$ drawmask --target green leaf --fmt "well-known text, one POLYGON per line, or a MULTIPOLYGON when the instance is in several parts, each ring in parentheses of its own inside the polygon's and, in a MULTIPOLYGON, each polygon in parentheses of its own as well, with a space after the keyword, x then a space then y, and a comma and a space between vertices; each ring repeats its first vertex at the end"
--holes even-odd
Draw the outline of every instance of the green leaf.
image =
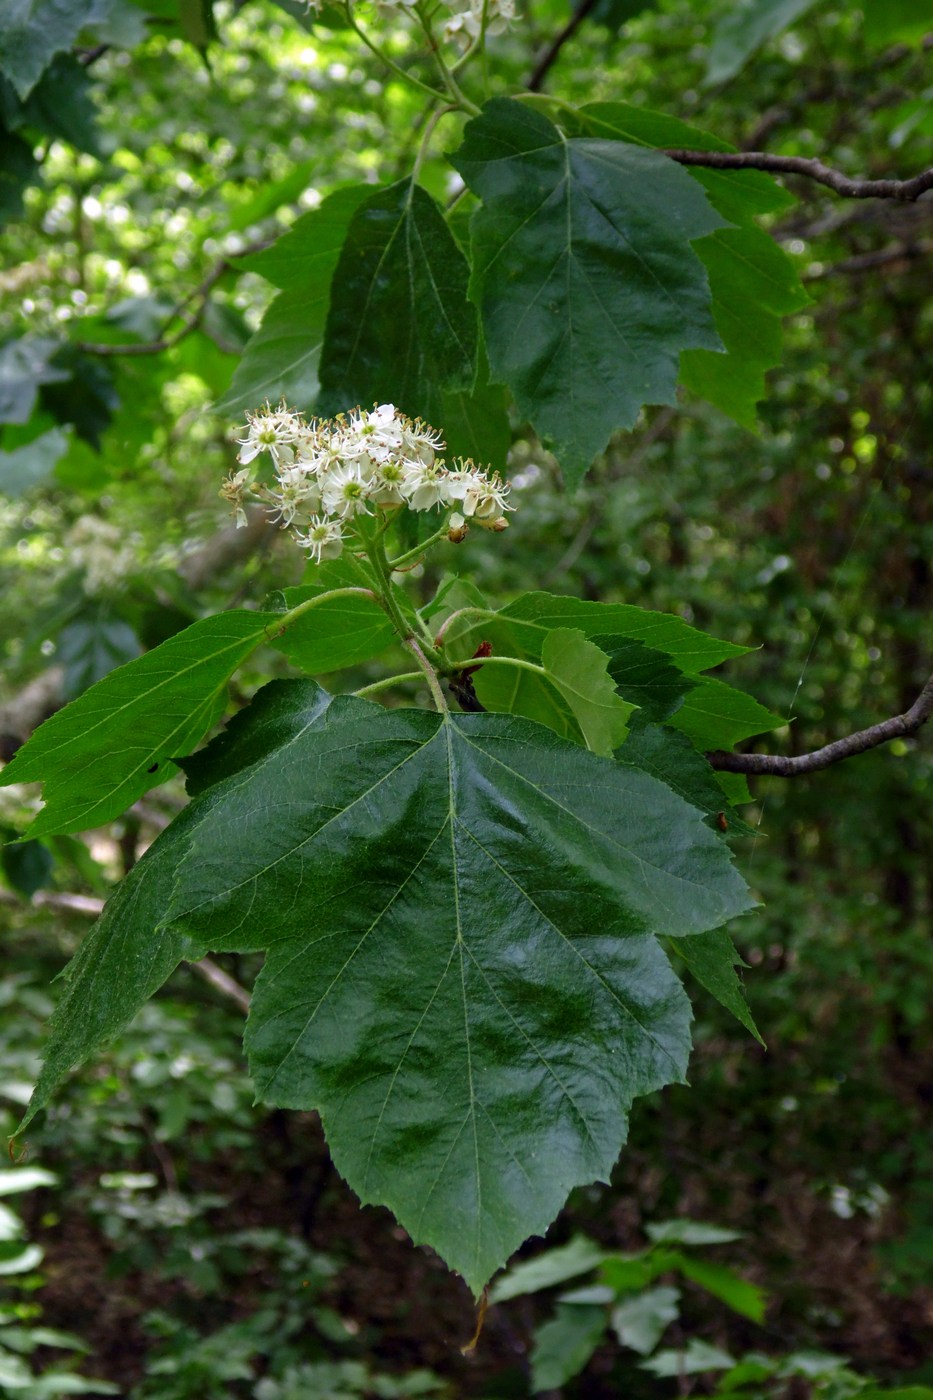
POLYGON ((233 414, 256 409, 267 399, 275 403, 281 398, 302 408, 309 408, 319 390, 318 369, 332 279, 353 213, 370 191, 369 186, 355 185, 334 191, 317 209, 300 217, 288 232, 267 249, 239 261, 240 268, 261 274, 282 290, 268 307, 261 325, 248 344, 227 393, 214 405, 215 411, 233 414))
POLYGON ((472 658, 480 641, 492 639, 495 654, 512 655, 539 661, 546 633, 554 628, 573 628, 590 638, 605 636, 636 640, 671 657, 684 672, 693 673, 719 664, 725 659, 745 654, 750 649, 712 638, 673 615, 641 609, 627 604, 608 604, 539 592, 526 592, 496 612, 456 620, 445 639, 453 655, 460 661, 472 658))
POLYGON ((10 341, 0 347, 0 423, 24 424, 29 420, 35 407, 40 385, 68 379, 67 371, 54 367, 50 361, 60 346, 60 342, 51 337, 30 336, 10 341))
POLYGON ((448 456, 461 456, 504 473, 512 435, 507 409, 508 393, 504 387, 489 384, 485 354, 481 349, 476 383, 469 389, 445 389, 443 393, 442 425, 448 456))
POLYGON ((728 808, 728 802, 714 772, 704 754, 698 751, 687 736, 665 725, 642 724, 640 714, 633 724, 628 737, 615 756, 619 761, 630 763, 664 782, 682 797, 705 813, 711 824, 720 827, 719 814, 727 815, 727 830, 734 835, 752 835, 756 832, 728 808))
POLYGON ((688 735, 695 747, 701 751, 722 749, 729 750, 744 739, 782 727, 786 724, 786 720, 767 709, 752 697, 714 678, 702 677, 695 688, 685 697, 683 705, 668 721, 670 726, 688 735))
MULTIPOLYGON (((291 625, 283 635, 269 634, 269 644, 284 653, 293 664, 310 674, 321 674, 358 664, 377 655, 393 642, 395 634, 386 613, 374 600, 360 594, 334 598, 320 604, 291 625)), ((320 587, 313 586, 284 589, 283 594, 288 609, 320 594, 320 587)))
POLYGON ((707 1371, 728 1369, 735 1364, 734 1359, 721 1349, 696 1338, 691 1338, 685 1349, 673 1349, 661 1351, 648 1361, 639 1363, 640 1367, 662 1378, 671 1378, 702 1373, 707 1371))
MULTIPOLYGON (((46 846, 38 840, 0 846, 0 870, 11 888, 28 900, 39 890, 49 884, 54 864, 54 858, 46 846)), ((0 828, 0 832, 8 841, 16 838, 16 831, 0 828)))
MULTIPOLYGON (((793 261, 755 221, 758 216, 780 212, 794 203, 793 197, 769 175, 755 170, 711 170, 687 166, 689 176, 702 185, 712 205, 722 217, 738 227, 718 229, 697 242, 694 249, 708 271, 715 323, 726 351, 724 355, 701 349, 685 350, 680 361, 681 381, 746 427, 756 427, 756 403, 765 396, 765 373, 781 361, 782 345, 781 318, 810 303, 793 261)), ((595 103, 582 106, 574 120, 586 131, 652 147, 732 151, 732 146, 707 132, 669 116, 620 103, 595 103)))
POLYGON ((742 1278, 732 1270, 724 1266, 690 1256, 681 1256, 678 1266, 682 1274, 719 1299, 733 1311, 760 1325, 764 1320, 768 1297, 763 1290, 742 1278))
POLYGON ((544 635, 540 658, 546 676, 520 667, 485 666, 472 677, 478 698, 486 710, 522 715, 543 724, 566 739, 583 744, 593 752, 609 758, 626 736, 628 718, 635 707, 617 695, 614 681, 607 671, 608 657, 577 629, 555 628, 544 635))
POLYGON ((139 640, 130 625, 102 609, 97 612, 85 614, 67 625, 60 633, 57 642, 56 659, 64 668, 63 692, 69 698, 76 697, 121 665, 139 656, 141 651, 139 640))
POLYGON ((584 1369, 605 1334, 607 1319, 606 1308, 597 1306, 558 1304, 554 1317, 536 1330, 531 1355, 531 1387, 534 1392, 551 1391, 561 1386, 584 1369))
POLYGON ((677 941, 676 950, 698 981, 764 1046, 764 1042, 751 1014, 742 984, 735 969, 745 965, 728 934, 722 930, 712 930, 677 941))
POLYGON ((681 361, 681 377, 684 385, 721 409, 742 425, 754 429, 757 423, 755 405, 766 396, 765 372, 782 362, 782 318, 811 302, 791 259, 768 234, 755 227, 721 230, 696 247, 709 274, 716 324, 727 352, 725 356, 716 356, 703 349, 686 351, 681 361))
POLYGON ((483 204, 473 217, 474 268, 470 294, 480 308, 492 377, 511 386, 519 407, 541 435, 551 440, 569 482, 577 482, 617 428, 631 428, 644 403, 674 403, 679 353, 690 347, 722 348, 713 321, 707 277, 690 243, 724 223, 686 172, 662 154, 617 141, 566 137, 541 114, 511 100, 496 98, 465 128, 464 143, 451 160, 483 204))
POLYGON ((56 54, 71 48, 83 28, 106 15, 106 5, 85 0, 8 0, 3 18, 3 45, 0 51, 0 69, 13 85, 22 101, 26 99, 56 54))
POLYGON ((535 1258, 515 1265, 494 1284, 490 1291, 489 1300, 490 1304, 503 1302, 515 1297, 537 1292, 556 1286, 593 1270, 606 1259, 606 1251, 592 1240, 582 1236, 576 1236, 566 1245, 551 1249, 535 1258))
POLYGON ((30 442, 11 451, 0 451, 0 493, 15 498, 23 495, 46 482, 68 449, 69 443, 69 433, 61 428, 52 428, 30 442))
POLYGON ((101 159, 105 154, 97 124, 97 111, 92 99, 93 83, 85 68, 71 54, 60 54, 55 58, 25 102, 20 102, 11 85, 0 77, 0 111, 8 128, 14 132, 25 128, 66 142, 101 159))
POLYGON ((35 158, 32 145, 0 126, 0 220, 4 223, 18 219, 23 211, 23 189, 39 175, 39 165, 35 158))
POLYGON ((686 675, 661 652, 631 638, 610 636, 597 636, 591 639, 609 658, 608 670, 621 696, 640 709, 639 721, 661 721, 668 718, 680 705, 687 692, 696 686, 697 681, 686 675))
POLYGON ((716 24, 708 57, 705 84, 710 85, 723 82, 735 76, 759 48, 813 8, 817 0, 736 0, 716 24))
POLYGON ((884 47, 896 43, 919 44, 933 29, 933 15, 928 4, 912 0, 862 0, 865 40, 871 47, 884 47))
POLYGON ((663 1286, 652 1289, 625 1300, 614 1307, 611 1316, 611 1325, 620 1344, 634 1350, 643 1355, 649 1354, 656 1346, 667 1326, 678 1318, 680 1292, 677 1288, 663 1286))
MULTIPOLYGON (((283 1107, 318 1108, 335 1163, 362 1200, 388 1204, 414 1239, 432 1244, 476 1291, 527 1235, 544 1229, 574 1184, 607 1176, 622 1144, 632 1097, 682 1077, 688 1048, 687 1007, 654 935, 699 933, 748 907, 748 894, 723 845, 675 795, 643 775, 564 743, 537 725, 496 715, 443 716, 338 697, 305 728, 282 722, 282 745, 203 794, 210 806, 193 830, 166 922, 213 949, 268 947, 246 1035, 259 1095, 283 1107)), ((310 683, 299 681, 294 704, 306 711, 310 683)))
POLYGON ((0 775, 0 786, 21 782, 44 781, 45 805, 29 828, 30 835, 85 830, 117 817, 146 791, 178 771, 172 757, 188 753, 224 711, 228 677, 261 641, 277 620, 274 614, 235 611, 200 620, 155 649, 114 671, 44 723, 17 753, 0 775))
POLYGON ((335 274, 322 355, 320 412, 335 413, 359 403, 390 400, 408 414, 442 426, 443 390, 469 389, 475 377, 477 349, 476 314, 467 299, 468 265, 434 200, 409 178, 373 193, 354 213, 335 274))
POLYGON ((734 1242, 742 1238, 742 1232, 709 1223, 687 1219, 674 1219, 648 1224, 645 1228, 645 1233, 654 1244, 678 1243, 693 1246, 706 1246, 734 1242))

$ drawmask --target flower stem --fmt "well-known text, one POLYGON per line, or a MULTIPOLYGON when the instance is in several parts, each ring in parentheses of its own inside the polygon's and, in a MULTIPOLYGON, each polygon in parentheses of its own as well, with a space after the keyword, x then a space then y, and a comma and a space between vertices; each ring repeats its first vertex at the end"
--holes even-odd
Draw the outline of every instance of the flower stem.
POLYGON ((427 681, 434 700, 435 706, 439 713, 444 714, 448 713, 448 707, 440 686, 437 673, 422 650, 418 642, 413 636, 409 636, 403 643, 416 659, 427 681))
POLYGON ((362 42, 393 72, 404 81, 416 87, 430 96, 435 100, 441 102, 445 101, 445 95, 404 70, 401 66, 392 59, 374 42, 368 36, 353 16, 351 2, 347 0, 344 9, 348 22, 362 42))
POLYGON ((449 523, 445 521, 444 525, 433 534, 416 546, 394 559, 388 561, 389 570, 395 570, 406 565, 411 561, 420 557, 435 543, 444 538, 449 532, 449 523))

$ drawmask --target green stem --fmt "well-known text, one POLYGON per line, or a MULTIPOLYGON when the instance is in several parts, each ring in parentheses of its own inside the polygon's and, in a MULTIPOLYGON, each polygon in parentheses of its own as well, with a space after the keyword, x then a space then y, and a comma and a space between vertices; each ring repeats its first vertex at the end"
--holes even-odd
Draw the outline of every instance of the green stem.
POLYGON ((404 70, 401 66, 392 59, 376 44, 369 37, 357 22, 352 13, 351 5, 348 0, 344 7, 345 12, 348 22, 362 42, 393 72, 404 81, 416 87, 430 96, 436 101, 444 102, 445 95, 404 70))
POLYGON ((413 186, 417 180, 420 169, 428 150, 431 138, 438 123, 443 116, 458 109, 454 105, 447 104, 442 107, 433 111, 428 118, 415 160, 412 169, 410 178, 413 186))
POLYGON ((448 713, 448 707, 439 683, 437 673, 423 652, 418 642, 413 636, 409 636, 403 643, 416 659, 427 681, 434 700, 435 706, 439 713, 444 714, 448 713))
POLYGON ((405 644, 412 633, 412 628, 405 620, 393 596, 387 558, 381 537, 377 536, 365 541, 368 558, 376 574, 381 595, 381 604, 389 616, 401 641, 405 644))
POLYGON ((449 522, 445 521, 444 525, 421 543, 394 559, 387 562, 389 570, 395 570, 420 557, 435 543, 447 536, 450 528, 449 522))
POLYGON ((443 55, 422 4, 417 4, 414 9, 427 38, 431 52, 444 83, 456 106, 473 116, 480 115, 480 108, 464 94, 443 55))
POLYGON ((352 693, 356 698, 364 698, 383 690, 405 683, 423 680, 423 670, 412 672, 396 674, 360 688, 352 693))

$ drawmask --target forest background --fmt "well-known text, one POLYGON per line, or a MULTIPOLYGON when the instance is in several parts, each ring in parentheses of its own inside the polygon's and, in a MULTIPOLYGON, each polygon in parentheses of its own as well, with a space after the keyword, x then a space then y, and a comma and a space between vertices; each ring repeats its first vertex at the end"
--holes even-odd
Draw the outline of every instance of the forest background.
MULTIPOLYGON (((472 1395, 870 1394, 875 1385, 933 1387, 933 1144, 929 1135, 933 758, 924 731, 813 775, 755 778, 736 860, 764 907, 736 927, 749 1003, 767 1051, 699 989, 690 1082, 641 1100, 611 1185, 579 1188, 535 1255, 583 1236, 591 1243, 491 1307, 476 1350, 463 1356, 475 1319, 468 1290, 378 1208, 361 1209, 332 1167, 316 1116, 254 1106, 240 1047, 244 1003, 260 960, 238 953, 180 970, 113 1048, 69 1082, 29 1134, 29 1156, 0 1211, 0 1393, 37 1396, 107 1390, 134 1398, 461 1394, 472 1395), (665 1238, 682 1242, 688 1266, 666 1256, 623 1286, 605 1255, 652 1257, 675 1221, 665 1238), (559 1304, 540 1286, 572 1280, 590 1287, 559 1304)), ((420 150, 419 182, 443 205, 460 189, 444 153, 459 144, 456 128, 426 129, 421 92, 432 63, 404 6, 365 9, 361 23, 400 67, 392 73, 334 7, 115 0, 97 7, 57 5, 62 30, 25 23, 15 4, 0 29, 3 255, 0 283, 0 554, 4 591, 1 729, 5 759, 62 702, 206 613, 244 604, 301 579, 301 559, 259 510, 237 532, 217 491, 235 460, 234 433, 267 392, 313 393, 313 365, 270 376, 252 341, 276 290, 245 262, 343 184, 398 180, 420 150)), ((666 611, 751 650, 728 677, 789 723, 756 747, 801 754, 911 707, 929 674, 933 570, 929 268, 931 199, 870 198, 786 171, 779 177, 794 198, 764 220, 804 290, 778 289, 765 327, 751 294, 737 353, 753 376, 770 369, 758 413, 730 405, 740 423, 687 388, 612 438, 581 485, 567 481, 521 411, 491 390, 477 446, 507 453, 515 514, 505 537, 473 530, 456 565, 490 596, 539 588, 666 611)), ((477 100, 526 86, 571 102, 620 101, 685 120, 742 150, 815 160, 854 179, 911 178, 928 165, 933 135, 929 7, 922 3, 659 3, 535 0, 490 39, 477 100)), ((185 801, 180 783, 157 790, 89 837, 53 836, 1 851, 0 1119, 11 1134, 35 1078, 60 971, 110 890, 185 801)), ((2 793, 2 835, 11 844, 39 802, 33 786, 2 793)), ((236 678, 236 704, 287 666, 265 650, 236 678)), ((302 310, 287 287, 277 300, 286 338, 302 310)), ((441 578, 432 564, 417 582, 426 602, 441 578)))

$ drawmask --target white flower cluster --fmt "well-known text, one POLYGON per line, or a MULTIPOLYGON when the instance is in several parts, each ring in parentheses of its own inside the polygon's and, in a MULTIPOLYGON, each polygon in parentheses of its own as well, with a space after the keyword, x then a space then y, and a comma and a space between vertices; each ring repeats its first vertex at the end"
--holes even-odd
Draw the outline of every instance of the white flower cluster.
POLYGON ((489 474, 467 459, 455 459, 451 468, 437 454, 446 446, 438 432, 420 420, 412 420, 387 403, 368 411, 358 409, 332 420, 306 420, 283 403, 274 409, 267 403, 261 411, 247 415, 247 425, 238 439, 240 468, 225 483, 220 494, 234 505, 238 524, 247 524, 243 501, 247 493, 266 501, 284 528, 291 528, 297 541, 316 563, 340 556, 348 529, 356 517, 404 507, 421 512, 437 506, 454 508, 449 522, 451 539, 464 537, 467 519, 493 531, 505 530, 508 488, 497 473, 489 474), (252 462, 267 451, 273 466, 274 484, 254 483, 252 462))
POLYGON ((477 38, 483 28, 484 14, 486 32, 495 35, 503 33, 515 19, 515 0, 471 0, 467 7, 454 13, 444 25, 443 33, 444 39, 451 40, 460 32, 470 40, 477 38))

